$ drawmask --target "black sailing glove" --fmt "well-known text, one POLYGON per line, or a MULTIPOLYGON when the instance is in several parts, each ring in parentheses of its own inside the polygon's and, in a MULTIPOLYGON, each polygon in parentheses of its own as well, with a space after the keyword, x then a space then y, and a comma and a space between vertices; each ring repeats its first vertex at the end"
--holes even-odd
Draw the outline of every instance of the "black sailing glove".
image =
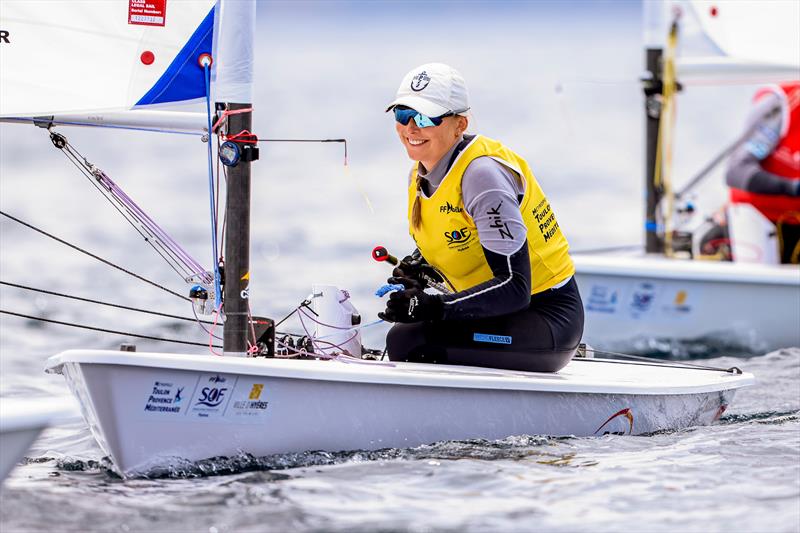
POLYGON ((423 291, 423 287, 417 280, 404 277, 392 277, 387 281, 391 284, 401 284, 405 286, 405 290, 391 293, 387 302, 387 307, 385 311, 378 314, 379 318, 391 322, 398 322, 407 323, 436 320, 441 319, 443 314, 443 302, 439 296, 427 294, 423 291))
POLYGON ((436 282, 443 283, 443 279, 439 274, 417 251, 413 254, 405 257, 401 261, 394 269, 392 273, 394 277, 401 277, 415 280, 420 283, 421 288, 425 288, 428 284, 426 276, 436 282))

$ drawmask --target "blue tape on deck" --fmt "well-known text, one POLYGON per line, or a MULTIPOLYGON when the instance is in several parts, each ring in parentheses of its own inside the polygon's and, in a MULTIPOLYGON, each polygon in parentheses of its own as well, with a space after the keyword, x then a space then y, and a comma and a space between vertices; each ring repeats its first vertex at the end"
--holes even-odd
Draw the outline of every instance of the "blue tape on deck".
POLYGON ((400 284, 385 284, 380 287, 374 292, 377 297, 381 297, 390 292, 395 291, 401 291, 405 289, 404 285, 400 284))

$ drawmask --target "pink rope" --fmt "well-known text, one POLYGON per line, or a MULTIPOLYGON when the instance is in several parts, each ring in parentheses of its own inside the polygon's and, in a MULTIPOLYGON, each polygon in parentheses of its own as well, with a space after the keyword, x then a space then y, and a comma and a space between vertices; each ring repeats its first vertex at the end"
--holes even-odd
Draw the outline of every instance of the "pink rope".
POLYGON ((213 332, 217 324, 218 319, 220 314, 218 309, 213 312, 215 316, 213 324, 209 333, 209 349, 213 355, 222 356, 223 354, 218 353, 214 350, 213 345, 213 339, 214 337, 213 332))
POLYGON ((212 132, 209 132, 210 135, 213 131, 216 131, 218 127, 222 122, 226 120, 229 115, 232 115, 250 112, 254 109, 252 107, 250 108, 242 109, 230 111, 231 110, 225 110, 217 121, 212 127, 212 132))

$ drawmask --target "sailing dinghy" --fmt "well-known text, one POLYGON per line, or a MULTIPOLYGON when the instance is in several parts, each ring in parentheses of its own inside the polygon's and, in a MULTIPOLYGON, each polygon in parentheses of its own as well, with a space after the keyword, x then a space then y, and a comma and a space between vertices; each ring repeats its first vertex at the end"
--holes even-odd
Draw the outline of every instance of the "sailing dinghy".
POLYGON ((597 359, 576 359, 556 374, 532 373, 444 365, 360 363, 320 360, 290 360, 82 350, 63 352, 47 361, 48 370, 62 373, 82 405, 91 431, 121 476, 134 476, 183 462, 245 453, 258 457, 274 454, 315 450, 338 451, 409 447, 446 440, 500 439, 513 435, 591 436, 609 434, 637 435, 713 423, 726 411, 737 389, 754 383, 753 375, 738 372, 597 359))
MULTIPOLYGON (((352 345, 356 312, 337 291, 321 288, 322 298, 337 296, 328 313, 312 293, 321 326, 334 326, 347 341, 335 342, 319 328, 311 340, 301 341, 303 359, 273 357, 272 338, 255 334, 255 322, 269 330, 270 323, 249 318, 249 253, 250 165, 258 156, 251 130, 250 86, 255 8, 251 2, 153 2, 149 13, 133 12, 139 2, 69 2, 69 9, 41 10, 38 3, 4 3, 2 24, 15 32, 33 31, 42 24, 73 34, 73 39, 47 40, 62 46, 80 42, 80 53, 40 53, 42 60, 74 57, 72 67, 55 71, 64 78, 103 67, 115 39, 120 40, 120 61, 128 61, 131 72, 118 84, 119 98, 108 95, 96 101, 78 90, 73 100, 61 94, 47 110, 40 101, 26 103, 24 90, 0 102, 4 118, 56 127, 62 112, 104 117, 91 124, 96 126, 118 121, 142 127, 158 117, 158 128, 169 126, 173 112, 147 108, 206 97, 207 110, 206 133, 226 138, 216 154, 227 169, 224 277, 218 267, 217 230, 212 216, 213 271, 200 271, 196 261, 183 261, 194 307, 199 314, 225 315, 222 356, 80 350, 63 352, 48 359, 46 371, 62 374, 81 407, 87 424, 121 476, 134 476, 189 461, 240 454, 263 455, 311 450, 330 451, 412 446, 447 439, 496 439, 519 434, 571 435, 642 434, 715 422, 727 408, 737 389, 753 383, 753 376, 742 371, 578 358, 557 373, 548 374, 441 365, 405 364, 362 360, 352 345)), ((51 71, 38 64, 28 79, 23 64, 25 46, 0 48, 2 90, 48 82, 51 71)), ((133 214, 140 209, 100 170, 90 166, 87 171, 133 214)), ((183 259, 185 255, 148 217, 135 220, 148 235, 161 238, 165 249, 183 259)), ((64 137, 53 136, 54 144, 67 147, 64 137)), ((70 85, 58 78, 58 87, 70 85)))
POLYGON ((631 349, 631 342, 644 341, 650 350, 653 342, 701 342, 726 346, 750 353, 761 353, 800 344, 800 268, 795 265, 766 264, 778 254, 774 226, 756 211, 750 213, 742 205, 728 210, 734 261, 699 260, 698 245, 702 231, 675 233, 676 206, 687 199, 689 193, 743 138, 727 148, 681 190, 674 192, 670 183, 669 140, 677 81, 688 91, 695 84, 763 83, 796 79, 800 76, 800 2, 712 2, 700 0, 664 0, 644 3, 647 76, 644 81, 647 140, 645 253, 590 253, 573 255, 586 314, 585 340, 596 348, 631 349))

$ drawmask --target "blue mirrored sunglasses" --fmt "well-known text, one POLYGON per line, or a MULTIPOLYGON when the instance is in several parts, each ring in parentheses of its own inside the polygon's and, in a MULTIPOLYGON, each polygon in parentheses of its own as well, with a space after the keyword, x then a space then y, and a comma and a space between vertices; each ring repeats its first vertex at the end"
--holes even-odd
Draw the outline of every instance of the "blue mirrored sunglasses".
POLYGON ((410 108, 397 106, 393 109, 396 122, 406 126, 413 117, 416 124, 419 128, 434 127, 441 125, 444 118, 448 116, 454 116, 452 111, 437 117, 430 117, 410 108))

